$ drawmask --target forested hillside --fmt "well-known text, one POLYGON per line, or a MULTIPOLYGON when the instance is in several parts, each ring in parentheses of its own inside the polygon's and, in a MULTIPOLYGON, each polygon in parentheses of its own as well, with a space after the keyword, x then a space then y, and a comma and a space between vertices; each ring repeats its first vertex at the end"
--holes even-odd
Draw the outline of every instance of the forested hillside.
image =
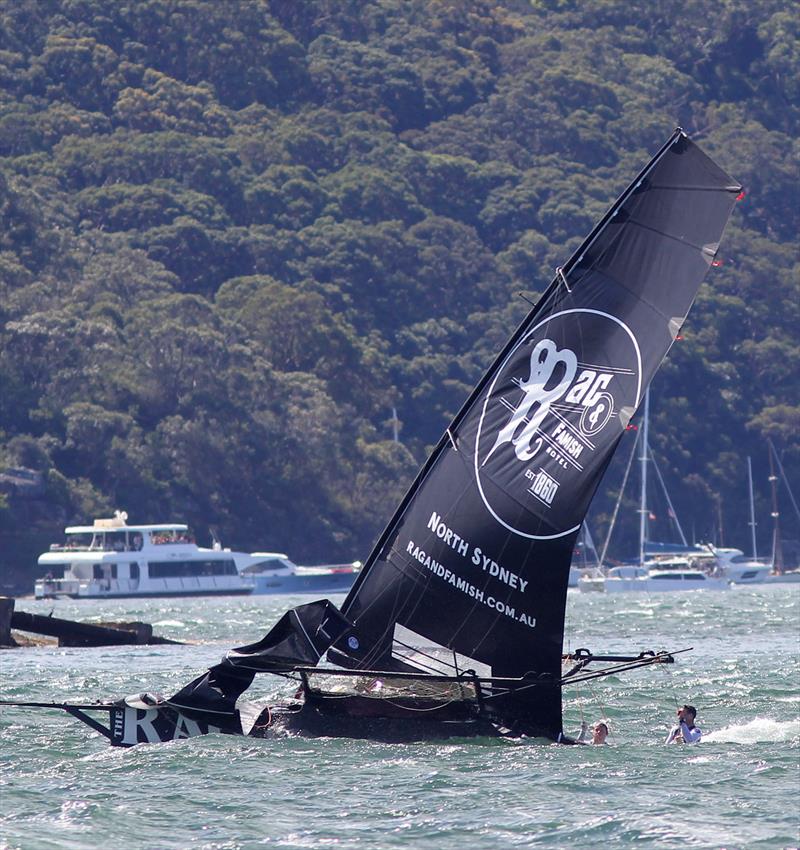
MULTIPOLYGON (((784 0, 582 0, 481 2, 474 0, 135 0, 4 0, 0 12, 0 465, 9 471, 0 481, 0 585, 31 589, 34 558, 66 525, 125 509, 133 522, 186 520, 206 543, 210 526, 235 548, 279 549, 302 562, 363 558, 419 465, 500 345, 595 221, 678 124, 684 127, 747 190, 682 335, 653 385, 651 442, 687 535, 747 547, 746 455, 753 455, 761 546, 768 547, 767 437, 773 439, 789 478, 800 479, 798 204, 797 164, 800 69, 800 23, 784 0)), ((596 539, 604 533, 628 452, 625 440, 590 515, 596 539)), ((623 508, 617 554, 633 552, 638 516, 623 508)), ((653 535, 667 537, 666 514, 654 508, 653 535)))

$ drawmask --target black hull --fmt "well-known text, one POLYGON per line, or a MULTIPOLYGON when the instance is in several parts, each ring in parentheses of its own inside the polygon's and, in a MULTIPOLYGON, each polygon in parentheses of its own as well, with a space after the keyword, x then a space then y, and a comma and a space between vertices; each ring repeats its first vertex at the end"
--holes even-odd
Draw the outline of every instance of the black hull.
POLYGON ((306 705, 297 713, 277 716, 263 737, 282 734, 322 738, 328 737, 375 741, 382 743, 399 744, 452 739, 452 738, 505 737, 496 725, 483 718, 469 719, 422 719, 415 717, 369 717, 336 713, 332 714, 314 707, 306 705))
POLYGON ((551 731, 520 727, 507 728, 490 716, 475 710, 474 704, 458 702, 436 707, 412 706, 382 700, 334 698, 327 700, 262 707, 252 705, 244 711, 250 715, 250 722, 246 722, 238 710, 233 715, 184 709, 167 703, 156 703, 146 706, 137 700, 133 704, 77 705, 46 703, 8 703, 33 708, 56 708, 64 711, 107 738, 112 746, 129 747, 145 743, 167 743, 213 733, 258 738, 297 736, 319 738, 346 738, 387 743, 409 743, 457 738, 503 738, 540 737, 559 740, 551 731))

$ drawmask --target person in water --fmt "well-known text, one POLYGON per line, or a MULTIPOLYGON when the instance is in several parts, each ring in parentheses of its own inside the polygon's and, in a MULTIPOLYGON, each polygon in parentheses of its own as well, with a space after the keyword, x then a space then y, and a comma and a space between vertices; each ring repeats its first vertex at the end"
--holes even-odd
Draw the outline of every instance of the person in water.
POLYGON ((671 730, 665 742, 666 744, 673 743, 695 743, 701 741, 702 731, 695 725, 696 709, 692 706, 687 704, 677 710, 678 725, 671 730))
POLYGON ((575 743, 591 745, 603 745, 607 743, 606 739, 609 733, 608 725, 604 721, 599 721, 592 727, 592 736, 591 740, 587 740, 588 736, 588 727, 586 723, 582 721, 580 733, 575 743))

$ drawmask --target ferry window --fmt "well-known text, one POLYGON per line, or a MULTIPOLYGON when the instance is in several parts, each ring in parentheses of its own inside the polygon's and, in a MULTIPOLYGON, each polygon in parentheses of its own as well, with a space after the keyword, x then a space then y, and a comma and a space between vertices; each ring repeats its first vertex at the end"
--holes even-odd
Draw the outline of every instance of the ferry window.
POLYGON ((704 580, 704 576, 700 574, 684 574, 683 577, 685 580, 689 580, 700 581, 704 580))
POLYGON ((137 562, 131 562, 129 568, 130 575, 130 579, 138 580, 140 576, 139 566, 137 562))
POLYGON ((167 531, 153 532, 150 534, 151 541, 154 545, 195 543, 194 538, 188 531, 180 531, 176 529, 165 530, 167 531))
POLYGON ((218 576, 227 575, 238 575, 233 559, 220 560, 171 561, 167 562, 149 562, 149 574, 151 578, 218 576))
POLYGON ((102 565, 100 564, 92 564, 93 578, 95 579, 99 579, 103 578, 102 565))
POLYGON ((110 532, 105 535, 104 548, 108 551, 124 551, 126 548, 126 532, 110 532))

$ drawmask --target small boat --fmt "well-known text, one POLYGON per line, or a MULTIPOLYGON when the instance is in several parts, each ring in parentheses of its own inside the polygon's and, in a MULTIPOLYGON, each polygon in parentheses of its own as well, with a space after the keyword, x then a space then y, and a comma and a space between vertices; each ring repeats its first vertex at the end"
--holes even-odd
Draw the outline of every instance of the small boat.
MULTIPOLYGON (((734 584, 755 584, 764 583, 771 570, 772 564, 746 556, 740 549, 727 547, 717 547, 709 546, 709 554, 714 560, 714 569, 723 577, 734 584)), ((699 563, 703 563, 704 559, 702 555, 698 555, 695 560, 699 563)))
POLYGON ((50 550, 38 557, 38 567, 47 571, 46 577, 35 581, 35 598, 108 599, 113 598, 248 594, 254 589, 252 579, 243 577, 237 568, 236 559, 245 553, 235 553, 216 544, 210 549, 197 546, 184 523, 128 525, 126 512, 116 511, 114 517, 95 519, 93 525, 66 527, 66 543, 51 545, 50 550))
POLYGON ((562 727, 562 689, 585 681, 674 660, 675 651, 605 655, 584 649, 563 655, 568 576, 577 535, 595 491, 652 378, 673 343, 716 254, 727 219, 742 189, 678 128, 557 272, 541 299, 514 332, 441 437, 375 545, 340 608, 325 598, 291 608, 260 641, 229 651, 222 661, 167 698, 147 693, 104 704, 35 703, 69 712, 119 746, 184 738, 213 731, 252 736, 295 734, 350 737, 399 742, 471 736, 539 737, 566 742, 562 727), (282 701, 247 700, 244 696, 258 673, 281 677, 289 681, 293 694, 282 701), (89 715, 106 712, 108 726, 89 715))
POLYGON ((591 577, 583 577, 579 583, 580 590, 585 592, 602 591, 607 593, 628 592, 654 592, 704 590, 727 590, 731 585, 726 578, 710 576, 701 570, 687 568, 665 569, 653 569, 636 566, 612 567, 605 576, 591 577))
POLYGON ((237 565, 242 575, 253 580, 253 595, 275 594, 328 593, 345 593, 349 591, 358 574, 361 564, 358 560, 351 563, 317 566, 298 566, 283 553, 257 552, 250 555, 247 559, 237 557, 237 565))

